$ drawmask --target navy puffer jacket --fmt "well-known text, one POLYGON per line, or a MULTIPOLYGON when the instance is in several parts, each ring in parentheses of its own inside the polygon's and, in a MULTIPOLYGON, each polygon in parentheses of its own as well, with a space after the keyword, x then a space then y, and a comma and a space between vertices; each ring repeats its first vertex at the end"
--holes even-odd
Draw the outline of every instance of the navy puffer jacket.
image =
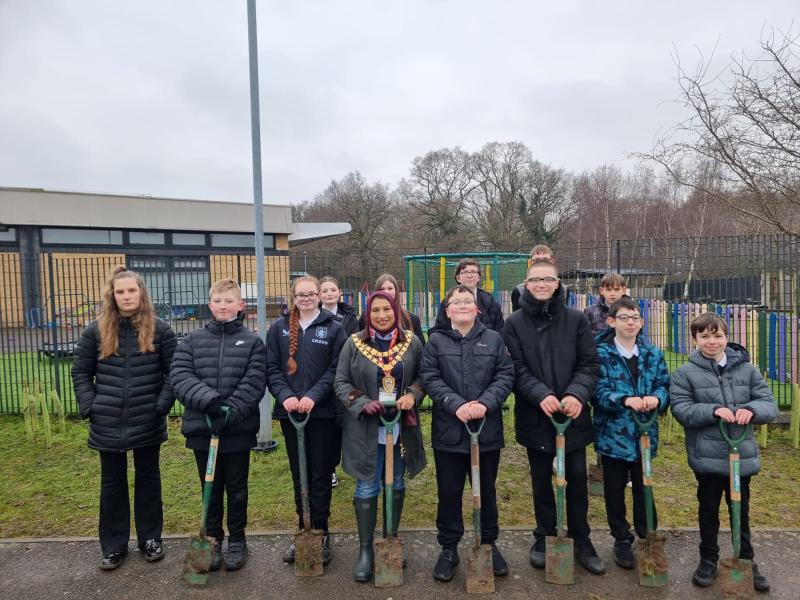
MULTIPOLYGON (((480 451, 491 451, 504 447, 503 422, 501 409, 512 389, 514 382, 514 366, 500 334, 488 328, 477 320, 471 331, 465 337, 453 329, 432 329, 423 354, 421 373, 424 388, 433 401, 433 412, 431 444, 434 449, 451 452, 468 453, 470 449, 470 438, 463 423, 455 416, 458 408, 469 401, 476 400, 487 407, 486 422, 479 437, 480 451)), ((474 430, 475 423, 469 423, 474 430)))
POLYGON ((298 366, 293 376, 286 373, 289 354, 289 318, 285 316, 274 322, 267 333, 267 371, 269 391, 276 399, 273 416, 278 419, 288 418, 282 404, 287 399, 293 396, 299 399, 306 395, 316 402, 310 418, 326 418, 335 419, 337 415, 333 385, 340 354, 346 338, 341 325, 331 313, 322 309, 317 317, 305 330, 298 328, 298 349, 294 358, 298 366))
POLYGON ((117 354, 99 361, 101 342, 97 322, 93 322, 85 329, 76 346, 72 374, 72 379, 81 417, 90 419, 88 446, 99 451, 122 451, 161 444, 167 440, 166 417, 174 402, 174 394, 167 376, 176 344, 175 334, 166 322, 156 319, 154 338, 154 352, 140 353, 138 345, 138 332, 133 326, 129 318, 122 318, 119 327, 119 342, 117 354))
POLYGON ((259 423, 259 403, 266 389, 266 357, 264 344, 258 335, 244 326, 241 313, 234 321, 223 323, 213 320, 200 329, 193 331, 181 341, 175 353, 171 368, 170 377, 176 395, 185 408, 181 429, 186 438, 186 446, 192 449, 207 450, 210 442, 210 432, 206 419, 206 412, 211 404, 219 403, 230 408, 227 424, 220 437, 220 453, 240 451, 255 446, 259 423))

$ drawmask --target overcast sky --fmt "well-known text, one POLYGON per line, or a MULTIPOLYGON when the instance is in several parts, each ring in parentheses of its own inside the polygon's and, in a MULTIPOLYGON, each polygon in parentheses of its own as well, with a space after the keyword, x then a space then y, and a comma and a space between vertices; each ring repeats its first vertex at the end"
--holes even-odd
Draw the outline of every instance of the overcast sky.
MULTIPOLYGON (((368 179, 394 184, 407 174, 412 159, 432 149, 457 146, 473 152, 489 141, 523 141, 540 161, 570 170, 584 170, 611 162, 626 167, 627 152, 649 149, 657 132, 681 117, 672 54, 676 47, 685 65, 697 62, 697 47, 724 60, 738 49, 755 53, 764 23, 786 30, 797 12, 797 1, 556 2, 464 0, 258 1, 264 202, 281 204, 313 199, 331 181, 357 169, 368 179)), ((252 201, 246 0, 0 0, 0 185, 238 201, 252 201)))

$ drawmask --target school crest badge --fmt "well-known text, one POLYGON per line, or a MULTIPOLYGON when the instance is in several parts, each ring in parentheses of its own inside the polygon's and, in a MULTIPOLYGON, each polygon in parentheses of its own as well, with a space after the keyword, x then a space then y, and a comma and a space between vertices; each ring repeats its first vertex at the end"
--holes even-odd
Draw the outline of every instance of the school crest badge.
POLYGON ((327 327, 317 327, 315 330, 315 337, 319 339, 324 339, 327 335, 327 327))

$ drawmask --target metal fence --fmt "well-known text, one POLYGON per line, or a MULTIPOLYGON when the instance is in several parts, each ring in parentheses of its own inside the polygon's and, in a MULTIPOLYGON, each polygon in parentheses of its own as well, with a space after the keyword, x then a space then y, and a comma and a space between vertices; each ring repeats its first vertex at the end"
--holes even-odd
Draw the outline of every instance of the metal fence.
MULTIPOLYGON (((743 345, 768 379, 779 405, 788 408, 799 394, 800 354, 798 343, 798 309, 800 258, 800 237, 773 235, 700 239, 625 240, 567 244, 553 247, 561 275, 570 290, 569 304, 580 309, 597 301, 597 285, 604 272, 618 272, 626 277, 631 296, 640 300, 647 337, 664 350, 671 370, 685 362, 692 347, 689 331, 690 320, 702 310, 713 310, 728 321, 732 340, 743 345)), ((105 279, 121 263, 143 275, 160 318, 167 320, 179 336, 205 324, 211 316, 206 304, 210 282, 229 276, 241 282, 247 306, 247 325, 255 329, 256 259, 250 254, 227 254, 176 256, 138 256, 135 251, 107 254, 87 249, 64 253, 46 253, 23 259, 15 248, 0 250, 0 413, 19 414, 26 389, 54 390, 65 404, 68 413, 77 413, 69 374, 74 347, 84 328, 98 315, 105 279)), ((433 325, 443 292, 453 284, 454 267, 461 256, 479 255, 483 272, 481 287, 493 293, 507 315, 511 312, 510 292, 525 276, 528 248, 465 248, 462 254, 426 248, 383 248, 367 252, 325 249, 317 246, 315 250, 280 252, 265 259, 268 325, 285 307, 291 278, 303 273, 334 276, 339 280, 344 299, 362 312, 368 292, 379 274, 390 271, 399 280, 401 305, 420 316, 424 328, 433 325)))

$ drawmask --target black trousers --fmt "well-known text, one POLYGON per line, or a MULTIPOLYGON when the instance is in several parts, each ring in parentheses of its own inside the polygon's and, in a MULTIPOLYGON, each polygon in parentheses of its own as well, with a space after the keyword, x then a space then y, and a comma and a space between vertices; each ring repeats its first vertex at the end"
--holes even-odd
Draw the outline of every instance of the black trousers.
POLYGON ((342 449, 343 427, 336 424, 331 457, 332 461, 331 473, 333 473, 338 465, 340 464, 342 455, 342 449))
MULTIPOLYGON (((701 557, 715 562, 719 559, 718 535, 720 526, 719 509, 722 495, 724 494, 729 513, 731 507, 729 481, 729 476, 710 475, 694 473, 698 483, 697 496, 699 505, 698 510, 698 517, 700 532, 700 543, 699 548, 701 557)), ((741 496, 741 541, 739 558, 752 560, 755 555, 751 544, 749 518, 750 476, 740 478, 741 496)))
MULTIPOLYGON (((130 509, 127 472, 127 452, 106 452, 100 451, 101 473, 100 507, 99 516, 99 536, 103 553, 127 551, 130 534, 130 509)), ((160 445, 132 449, 135 470, 134 491, 134 518, 138 544, 142 544, 149 539, 161 539, 163 523, 163 514, 159 460, 160 452, 160 445)))
MULTIPOLYGON (((472 482, 471 471, 470 454, 449 452, 434 450, 436 470, 438 501, 436 522, 438 533, 437 538, 440 545, 453 547, 457 546, 464 532, 464 525, 462 509, 462 500, 466 477, 472 482)), ((481 543, 487 544, 495 542, 499 534, 498 515, 495 484, 500 460, 500 449, 480 453, 481 531, 481 543)))
MULTIPOLYGON (((247 523, 248 485, 250 449, 241 451, 217 454, 214 481, 207 516, 206 525, 207 535, 221 542, 225 536, 222 524, 224 512, 224 495, 227 495, 227 521, 229 542, 239 542, 245 540, 245 530, 247 523)), ((208 457, 208 451, 193 450, 200 478, 202 494, 208 457)))
MULTIPOLYGON (((603 470, 603 480, 605 504, 610 531, 615 540, 632 542, 634 538, 630 531, 630 524, 627 519, 625 500, 625 492, 629 479, 632 484, 633 514, 634 528, 638 537, 642 539, 646 538, 647 532, 646 510, 642 477, 642 466, 640 461, 630 462, 601 455, 603 470)), ((654 524, 657 529, 657 514, 653 506, 654 524)))
MULTIPOLYGON (((331 486, 332 454, 335 448, 336 425, 334 419, 318 419, 310 418, 305 428, 305 445, 309 484, 309 499, 312 527, 327 532, 332 490, 331 486)), ((280 423, 285 441, 294 487, 294 494, 299 527, 303 528, 301 495, 296 428, 286 419, 281 419, 280 423)))
MULTIPOLYGON (((567 533, 573 539, 577 550, 591 547, 590 532, 588 521, 588 491, 585 447, 565 454, 567 533)), ((534 512, 537 525, 534 531, 537 549, 544 550, 545 537, 556 535, 557 518, 555 494, 553 483, 553 461, 556 454, 540 452, 528 448, 527 453, 530 466, 534 500, 534 512)))

